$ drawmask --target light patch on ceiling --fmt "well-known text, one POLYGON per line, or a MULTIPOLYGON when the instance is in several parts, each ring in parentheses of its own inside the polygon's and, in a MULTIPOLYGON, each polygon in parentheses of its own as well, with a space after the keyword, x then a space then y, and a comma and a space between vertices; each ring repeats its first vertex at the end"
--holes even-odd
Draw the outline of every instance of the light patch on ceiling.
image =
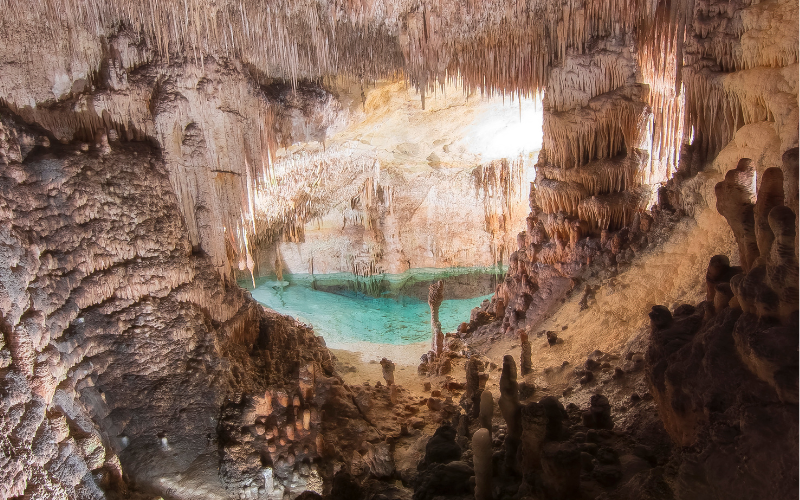
MULTIPOLYGON (((521 156, 527 159, 526 164, 534 165, 542 146, 543 126, 542 99, 514 99, 513 103, 509 98, 494 97, 482 100, 471 124, 465 128, 463 137, 459 142, 468 152, 480 156, 483 161, 488 161, 505 158, 515 158, 521 156)), ((529 181, 534 181, 535 171, 532 167, 526 173, 529 181)))
MULTIPOLYGON (((524 159, 527 180, 533 181, 535 163, 542 145, 542 110, 541 99, 512 99, 499 96, 487 97, 478 92, 467 95, 460 85, 448 85, 427 95, 425 110, 422 106, 420 94, 402 81, 381 83, 362 94, 358 87, 336 89, 338 94, 350 109, 351 123, 327 138, 327 146, 344 148, 358 154, 374 157, 382 166, 407 169, 434 168, 474 168, 478 165, 505 158, 511 160, 524 159)), ((317 150, 323 146, 315 143, 297 143, 286 150, 279 151, 279 157, 290 157, 302 151, 317 150)))

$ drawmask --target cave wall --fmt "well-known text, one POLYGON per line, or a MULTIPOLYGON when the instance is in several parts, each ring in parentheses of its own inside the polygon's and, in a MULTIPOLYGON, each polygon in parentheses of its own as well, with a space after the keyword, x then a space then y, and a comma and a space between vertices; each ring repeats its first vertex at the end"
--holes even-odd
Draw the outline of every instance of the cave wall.
POLYGON ((363 276, 384 273, 398 274, 414 268, 470 267, 489 267, 506 263, 511 249, 516 246, 516 236, 525 226, 524 220, 528 210, 527 192, 522 159, 510 162, 497 160, 472 168, 443 167, 404 169, 390 168, 366 178, 361 188, 354 197, 339 203, 322 216, 304 224, 296 239, 256 251, 257 273, 267 274, 274 271, 316 274, 347 272, 363 276))
MULTIPOLYGON (((220 276, 208 255, 194 252, 162 159, 153 148, 138 142, 106 148, 51 144, 37 132, 4 114, 2 124, 4 166, 1 178, 3 288, 2 301, 2 431, 4 442, 0 464, 0 497, 27 495, 33 498, 105 498, 105 494, 124 495, 129 489, 177 498, 229 498, 265 485, 265 470, 274 475, 272 495, 321 487, 321 470, 306 468, 298 475, 298 467, 325 452, 322 405, 336 408, 337 427, 324 435, 346 449, 346 439, 337 438, 357 412, 333 375, 330 354, 309 328, 262 308, 233 282, 220 276)), ((370 426, 356 417, 356 425, 370 426)))

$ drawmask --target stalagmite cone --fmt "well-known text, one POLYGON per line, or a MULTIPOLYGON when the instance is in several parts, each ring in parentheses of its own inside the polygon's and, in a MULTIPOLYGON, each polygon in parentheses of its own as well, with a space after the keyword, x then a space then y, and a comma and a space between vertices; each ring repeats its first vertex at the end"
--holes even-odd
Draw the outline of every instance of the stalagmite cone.
POLYGON ((765 170, 762 176, 758 193, 758 197, 754 208, 755 226, 755 233, 759 254, 765 257, 769 255, 774 237, 772 230, 770 228, 768 218, 770 212, 773 208, 784 204, 784 184, 783 173, 780 168, 773 167, 765 170))
POLYGON ((432 343, 432 350, 439 356, 443 350, 444 336, 441 330, 441 324, 439 320, 439 308, 444 298, 443 289, 443 282, 440 280, 435 283, 430 285, 429 290, 428 302, 430 307, 431 315, 432 343))
POLYGON ((264 400, 265 414, 267 415, 271 415, 273 410, 272 405, 272 396, 271 391, 267 390, 264 395, 264 400))
POLYGON ((394 373, 395 371, 395 364, 390 360, 386 358, 382 358, 380 362, 382 369, 382 375, 387 384, 391 386, 395 383, 394 373))
POLYGON ((526 375, 532 372, 532 346, 529 340, 528 335, 524 330, 520 330, 521 358, 520 365, 522 376, 526 375))
POLYGON ((289 406, 289 399, 288 395, 285 391, 281 390, 279 390, 276 394, 279 405, 284 408, 288 408, 289 406))
POLYGON ((494 412, 494 399, 492 393, 488 389, 481 392, 480 411, 479 418, 481 427, 491 431, 492 427, 492 420, 494 412))
POLYGON ((545 439, 548 420, 545 408, 541 405, 537 403, 531 403, 521 408, 521 423, 522 427, 521 450, 521 470, 532 470, 540 468, 541 454, 541 447, 545 439))
POLYGON ((475 495, 475 500, 492 500, 492 478, 493 472, 492 457, 491 436, 487 429, 481 428, 474 433, 472 440, 473 458, 476 484, 475 495))

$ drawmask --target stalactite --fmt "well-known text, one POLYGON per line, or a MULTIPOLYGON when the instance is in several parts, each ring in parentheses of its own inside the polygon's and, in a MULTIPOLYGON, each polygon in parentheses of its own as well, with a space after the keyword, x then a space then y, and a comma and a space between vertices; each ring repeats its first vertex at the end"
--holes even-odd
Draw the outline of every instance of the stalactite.
POLYGON ((542 179, 537 182, 536 197, 537 203, 546 213, 555 213, 561 211, 573 216, 577 215, 579 202, 588 196, 588 192, 582 185, 571 182, 565 182, 547 179, 542 179))
POLYGON ((558 237, 563 240, 569 240, 571 223, 573 219, 563 212, 557 212, 559 213, 547 214, 543 214, 540 220, 547 235, 552 238, 558 237))
MULTIPOLYGON (((632 189, 640 185, 640 171, 642 164, 646 159, 645 155, 636 149, 623 160, 606 159, 593 161, 582 167, 576 168, 563 169, 546 164, 537 166, 538 177, 537 186, 541 186, 544 179, 550 179, 564 183, 574 183, 580 185, 587 194, 581 197, 625 191, 632 189)), ((545 210, 551 212, 557 210, 545 210)))
POLYGON ((641 204, 645 199, 637 193, 631 191, 607 195, 591 197, 582 201, 578 209, 579 219, 589 223, 592 231, 607 230, 617 230, 631 224, 636 213, 643 208, 641 204))
POLYGON ((647 113, 646 106, 639 100, 631 100, 642 91, 640 86, 623 87, 609 94, 604 94, 593 99, 590 106, 559 113, 553 112, 545 114, 544 127, 544 145, 547 161, 556 166, 563 168, 579 167, 595 159, 610 158, 641 145, 642 123, 647 113))

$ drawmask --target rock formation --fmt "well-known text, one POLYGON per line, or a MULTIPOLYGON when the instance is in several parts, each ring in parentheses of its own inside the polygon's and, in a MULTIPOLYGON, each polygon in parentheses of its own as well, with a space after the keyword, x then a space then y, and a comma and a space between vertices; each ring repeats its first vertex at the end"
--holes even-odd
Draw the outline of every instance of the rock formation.
POLYGON ((476 485, 475 490, 475 500, 490 500, 493 498, 492 491, 492 480, 493 472, 492 459, 491 440, 490 431, 482 427, 476 431, 472 439, 472 445, 476 485))
POLYGON ((546 436, 546 432, 548 421, 547 413, 544 407, 537 403, 529 403, 521 408, 521 438, 519 470, 526 471, 541 469, 541 449, 546 436))
POLYGON ((520 361, 520 370, 523 376, 530 374, 532 371, 532 362, 531 358, 532 354, 532 347, 526 332, 522 331, 520 333, 521 354, 520 361))
POLYGON ((488 429, 491 434, 492 426, 492 421, 494 413, 494 398, 490 390, 485 390, 481 392, 480 410, 479 419, 481 428, 488 429))
POLYGON ((730 268, 726 259, 716 255, 710 262, 706 282, 715 285, 707 300, 697 306, 683 305, 672 311, 663 306, 655 306, 651 312, 652 342, 647 354, 649 380, 665 427, 677 444, 692 448, 686 459, 697 465, 680 471, 682 494, 706 494, 713 491, 735 499, 763 495, 785 498, 797 483, 797 430, 794 419, 797 409, 797 278, 797 264, 795 248, 795 212, 782 204, 783 188, 778 181, 784 179, 780 171, 768 170, 762 179, 755 204, 746 199, 731 197, 730 192, 741 192, 742 178, 750 179, 740 167, 729 172, 717 188, 718 205, 733 229, 747 265, 740 269, 730 268))
POLYGON ((483 363, 474 355, 465 363, 466 381, 462 405, 465 409, 469 417, 474 419, 478 417, 481 410, 482 400, 482 391, 480 387, 480 373, 483 367, 483 363))
MULTIPOLYGON (((52 142, 44 149, 19 148, 4 156, 12 161, 1 166, 5 261, 9 265, 2 298, 6 388, 2 401, 6 435, 14 436, 13 446, 3 453, 1 496, 38 495, 49 498, 94 496, 128 487, 149 488, 152 481, 185 472, 182 464, 168 465, 148 457, 177 452, 213 479, 199 487, 217 496, 263 484, 266 470, 277 489, 305 488, 318 472, 306 468, 301 482, 291 480, 301 462, 321 455, 321 431, 331 424, 320 412, 325 403, 342 410, 338 417, 360 419, 339 380, 333 377, 330 355, 310 329, 265 310, 238 287, 215 272, 209 257, 193 252, 161 159, 152 149, 142 143, 84 148, 52 142), (134 483, 122 482, 124 468, 136 473, 134 483), (220 457, 212 463, 201 462, 208 453, 220 457)), ((41 136, 12 119, 3 118, 4 133, 21 143, 41 136)), ((172 486, 174 492, 195 488, 190 482, 172 486)))
POLYGON ((506 466, 515 470, 516 455, 522 433, 521 414, 521 409, 519 401, 519 389, 517 381, 517 376, 516 363, 513 357, 509 355, 505 355, 503 359, 502 372, 500 382, 500 397, 498 403, 501 414, 506 423, 507 428, 507 432, 505 440, 505 446, 506 466))
POLYGON ((394 377, 395 365, 392 361, 386 358, 382 358, 380 362, 382 369, 382 375, 387 385, 393 385, 395 381, 394 377))
POLYGON ((544 474, 544 486, 549 498, 558 499, 565 499, 574 498, 579 494, 581 469, 581 453, 576 445, 572 443, 562 443, 552 442, 545 444, 542 450, 541 461, 544 474))
POLYGON ((439 308, 444 298, 443 285, 442 280, 430 285, 428 299, 428 303, 430 307, 431 315, 431 326, 432 336, 431 349, 437 356, 441 355, 444 343, 444 336, 441 329, 441 324, 439 320, 439 308))

